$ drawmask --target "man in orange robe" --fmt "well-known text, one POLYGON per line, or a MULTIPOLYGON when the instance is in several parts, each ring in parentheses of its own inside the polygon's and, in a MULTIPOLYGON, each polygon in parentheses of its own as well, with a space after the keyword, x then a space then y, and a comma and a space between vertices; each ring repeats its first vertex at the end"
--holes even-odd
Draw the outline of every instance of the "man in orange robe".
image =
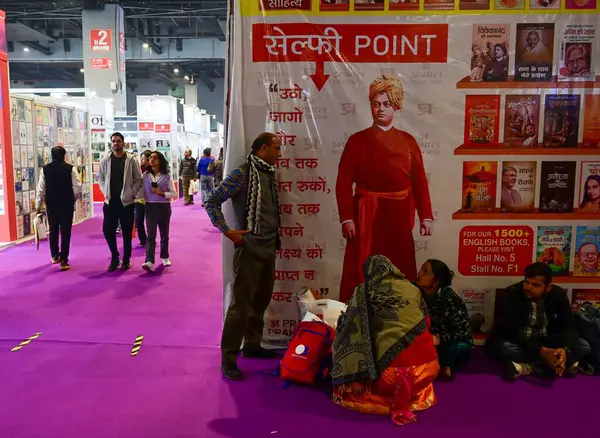
POLYGON ((393 127, 393 119, 396 111, 401 111, 404 95, 403 86, 399 79, 383 75, 374 81, 369 88, 369 100, 374 124, 370 127, 354 134, 348 139, 340 160, 336 185, 336 195, 343 235, 347 240, 340 291, 340 301, 346 302, 351 298, 354 288, 364 281, 362 266, 368 257, 374 255, 385 255, 411 282, 416 279, 417 273, 414 241, 412 232, 415 220, 415 209, 419 214, 421 235, 426 236, 432 233, 433 215, 427 179, 419 146, 414 137, 393 127))

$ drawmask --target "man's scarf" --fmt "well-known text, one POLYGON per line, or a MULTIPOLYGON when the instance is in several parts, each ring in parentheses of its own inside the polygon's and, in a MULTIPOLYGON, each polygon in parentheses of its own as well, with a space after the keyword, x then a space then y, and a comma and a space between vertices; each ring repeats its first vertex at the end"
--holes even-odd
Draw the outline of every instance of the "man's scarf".
MULTIPOLYGON (((249 178, 248 191, 246 203, 246 209, 247 229, 256 235, 260 235, 260 216, 262 205, 262 192, 259 172, 263 172, 273 176, 275 175, 275 168, 264 161, 254 154, 251 153, 248 157, 249 173, 249 178)), ((275 206, 277 215, 279 212, 279 204, 277 188, 274 186, 270 189, 274 191, 275 206)))

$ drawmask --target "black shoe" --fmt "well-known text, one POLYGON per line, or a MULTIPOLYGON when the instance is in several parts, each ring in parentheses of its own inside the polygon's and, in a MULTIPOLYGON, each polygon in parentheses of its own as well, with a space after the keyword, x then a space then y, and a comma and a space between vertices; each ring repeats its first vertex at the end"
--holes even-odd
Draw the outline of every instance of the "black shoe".
POLYGON ((118 259, 113 259, 107 269, 109 272, 113 272, 117 270, 119 268, 120 262, 118 259))
POLYGON ((67 271, 71 269, 71 265, 69 263, 65 261, 61 261, 60 268, 61 271, 67 271))
POLYGON ((564 377, 569 378, 571 379, 576 377, 579 371, 579 365, 580 364, 576 363, 567 367, 563 375, 564 377))
POLYGON ((60 257, 56 256, 51 258, 51 263, 53 264, 57 264, 61 262, 60 257))
POLYGON ((516 367, 515 367, 514 363, 509 361, 505 366, 505 368, 502 376, 505 381, 510 382, 514 382, 518 378, 520 374, 516 367))
POLYGON ((244 377, 241 371, 238 367, 237 364, 228 365, 222 364, 221 366, 221 370, 223 374, 224 377, 230 380, 236 380, 234 381, 240 380, 244 377))
POLYGON ((278 357, 277 353, 274 351, 268 350, 262 347, 257 348, 242 348, 242 356, 246 358, 261 359, 274 359, 278 357))
POLYGON ((131 267, 131 263, 128 259, 127 261, 124 260, 121 265, 121 269, 124 270, 129 270, 131 267))

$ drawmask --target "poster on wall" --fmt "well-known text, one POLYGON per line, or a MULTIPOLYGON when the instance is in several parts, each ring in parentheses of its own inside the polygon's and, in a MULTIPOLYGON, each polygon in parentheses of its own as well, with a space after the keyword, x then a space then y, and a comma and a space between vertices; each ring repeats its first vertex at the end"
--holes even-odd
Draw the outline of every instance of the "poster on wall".
MULTIPOLYGON (((347 300, 363 280, 362 265, 369 255, 385 254, 412 282, 425 259, 440 259, 457 273, 453 287, 467 302, 473 330, 482 338, 492 325, 496 292, 520 280, 525 267, 538 259, 552 267, 556 283, 572 290, 574 280, 582 290, 598 289, 597 229, 589 223, 600 210, 600 158, 597 98, 600 91, 596 35, 597 9, 572 2, 526 0, 385 2, 381 3, 312 1, 286 2, 237 2, 232 24, 240 37, 234 40, 230 90, 239 90, 229 104, 227 145, 226 172, 243 163, 253 139, 264 130, 275 133, 282 142, 282 156, 277 165, 282 247, 278 253, 273 301, 265 319, 264 340, 274 346, 286 344, 298 315, 294 299, 280 299, 309 286, 331 299, 347 300)), ((229 302, 233 276, 231 263, 224 263, 224 301, 229 302)), ((234 250, 226 242, 223 256, 231 258, 234 250)))

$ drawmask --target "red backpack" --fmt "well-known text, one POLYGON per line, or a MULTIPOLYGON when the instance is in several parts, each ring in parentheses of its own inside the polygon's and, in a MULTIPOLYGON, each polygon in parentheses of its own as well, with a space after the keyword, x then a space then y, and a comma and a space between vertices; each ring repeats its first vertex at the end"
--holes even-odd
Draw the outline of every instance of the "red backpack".
POLYGON ((279 373, 282 379, 289 382, 309 384, 314 384, 317 379, 325 378, 331 357, 331 350, 335 334, 335 330, 323 322, 312 321, 314 322, 300 322, 297 326, 288 348, 279 365, 279 373))

